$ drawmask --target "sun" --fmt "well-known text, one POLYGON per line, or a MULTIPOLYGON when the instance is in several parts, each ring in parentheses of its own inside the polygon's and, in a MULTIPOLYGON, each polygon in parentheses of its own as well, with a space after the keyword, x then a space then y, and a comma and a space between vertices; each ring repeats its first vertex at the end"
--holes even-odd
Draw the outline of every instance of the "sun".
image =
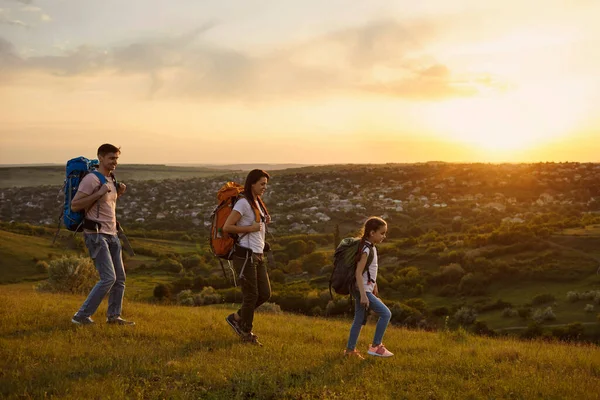
POLYGON ((577 96, 566 95, 565 93, 547 93, 543 90, 523 90, 512 93, 497 93, 492 95, 465 99, 454 99, 434 105, 429 125, 445 139, 463 144, 485 152, 490 155, 502 156, 507 159, 517 153, 521 154, 569 133, 575 128, 583 111, 583 104, 577 101, 577 96))

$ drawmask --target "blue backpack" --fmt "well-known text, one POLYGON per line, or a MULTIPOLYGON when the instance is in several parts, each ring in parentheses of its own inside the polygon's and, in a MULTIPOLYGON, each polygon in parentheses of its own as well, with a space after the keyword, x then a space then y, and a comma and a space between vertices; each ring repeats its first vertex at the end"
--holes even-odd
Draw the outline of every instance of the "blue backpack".
MULTIPOLYGON (((83 225, 85 214, 85 210, 81 210, 76 212, 71 210, 71 203, 83 178, 90 173, 94 173, 99 179, 102 186, 108 181, 104 175, 97 171, 99 164, 98 159, 90 160, 81 156, 68 161, 66 165, 66 176, 63 187, 64 195, 64 205, 59 224, 59 230, 61 221, 69 231, 79 232, 83 230, 83 225)), ((116 187, 118 182, 112 176, 116 187)))

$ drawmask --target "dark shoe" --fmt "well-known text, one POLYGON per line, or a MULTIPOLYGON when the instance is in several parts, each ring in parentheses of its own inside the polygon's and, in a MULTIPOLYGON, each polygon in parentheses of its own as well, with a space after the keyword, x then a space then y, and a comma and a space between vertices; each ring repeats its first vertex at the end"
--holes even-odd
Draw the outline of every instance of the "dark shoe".
POLYGON ((254 334, 251 332, 249 333, 242 333, 242 341, 247 343, 259 346, 264 346, 258 341, 258 337, 254 334))
POLYGON ((115 317, 107 318, 107 323, 109 324, 126 325, 131 326, 135 325, 135 322, 131 321, 126 321, 128 320, 123 319, 119 316, 120 317, 115 317))
POLYGON ((226 321, 231 327, 236 334, 236 335, 241 336, 242 336, 242 332, 239 325, 238 320, 237 322, 234 316, 235 313, 233 313, 226 317, 226 321))
POLYGON ((71 322, 78 325, 90 325, 94 324, 94 322, 90 317, 86 317, 78 316, 76 313, 72 318, 71 322))

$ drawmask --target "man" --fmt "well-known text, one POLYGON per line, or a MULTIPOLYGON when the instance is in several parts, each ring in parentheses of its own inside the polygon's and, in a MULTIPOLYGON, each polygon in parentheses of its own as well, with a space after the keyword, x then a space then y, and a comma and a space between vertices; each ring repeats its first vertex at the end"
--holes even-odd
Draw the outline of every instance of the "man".
POLYGON ((134 325, 134 322, 121 318, 122 303, 125 287, 125 273, 122 258, 122 251, 117 229, 116 212, 116 199, 125 192, 126 186, 121 183, 116 187, 113 172, 117 165, 120 153, 120 149, 110 144, 104 144, 98 148, 99 171, 106 179, 106 183, 102 185, 98 176, 91 172, 83 178, 73 199, 71 205, 73 211, 85 210, 84 235, 86 245, 98 271, 100 278, 77 313, 72 317, 72 322, 79 325, 87 325, 95 323, 91 317, 96 311, 105 295, 109 293, 107 316, 107 324, 134 325))

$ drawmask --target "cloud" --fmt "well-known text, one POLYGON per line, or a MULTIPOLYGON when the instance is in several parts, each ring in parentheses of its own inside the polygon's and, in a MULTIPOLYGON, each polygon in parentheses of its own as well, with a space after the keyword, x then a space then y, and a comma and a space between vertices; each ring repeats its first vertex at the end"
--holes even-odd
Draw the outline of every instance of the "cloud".
POLYGON ((28 27, 29 25, 20 20, 12 18, 11 14, 9 9, 0 9, 0 24, 10 25, 24 27, 28 27))
POLYGON ((368 93, 377 95, 411 99, 432 100, 446 97, 469 96, 477 94, 480 87, 488 85, 480 76, 458 76, 428 53, 425 45, 439 36, 439 26, 422 21, 400 24, 394 21, 376 21, 363 26, 338 31, 259 56, 246 52, 209 45, 200 39, 203 33, 215 26, 215 22, 209 22, 186 34, 179 36, 140 41, 104 49, 91 46, 82 46, 60 55, 53 56, 31 57, 12 65, 22 71, 32 70, 45 72, 63 78, 101 74, 113 74, 119 76, 146 75, 149 81, 147 97, 161 96, 178 98, 235 100, 250 101, 271 101, 283 98, 287 99, 368 93))
POLYGON ((42 9, 38 7, 34 6, 25 6, 21 8, 21 11, 28 12, 42 12, 42 9))

